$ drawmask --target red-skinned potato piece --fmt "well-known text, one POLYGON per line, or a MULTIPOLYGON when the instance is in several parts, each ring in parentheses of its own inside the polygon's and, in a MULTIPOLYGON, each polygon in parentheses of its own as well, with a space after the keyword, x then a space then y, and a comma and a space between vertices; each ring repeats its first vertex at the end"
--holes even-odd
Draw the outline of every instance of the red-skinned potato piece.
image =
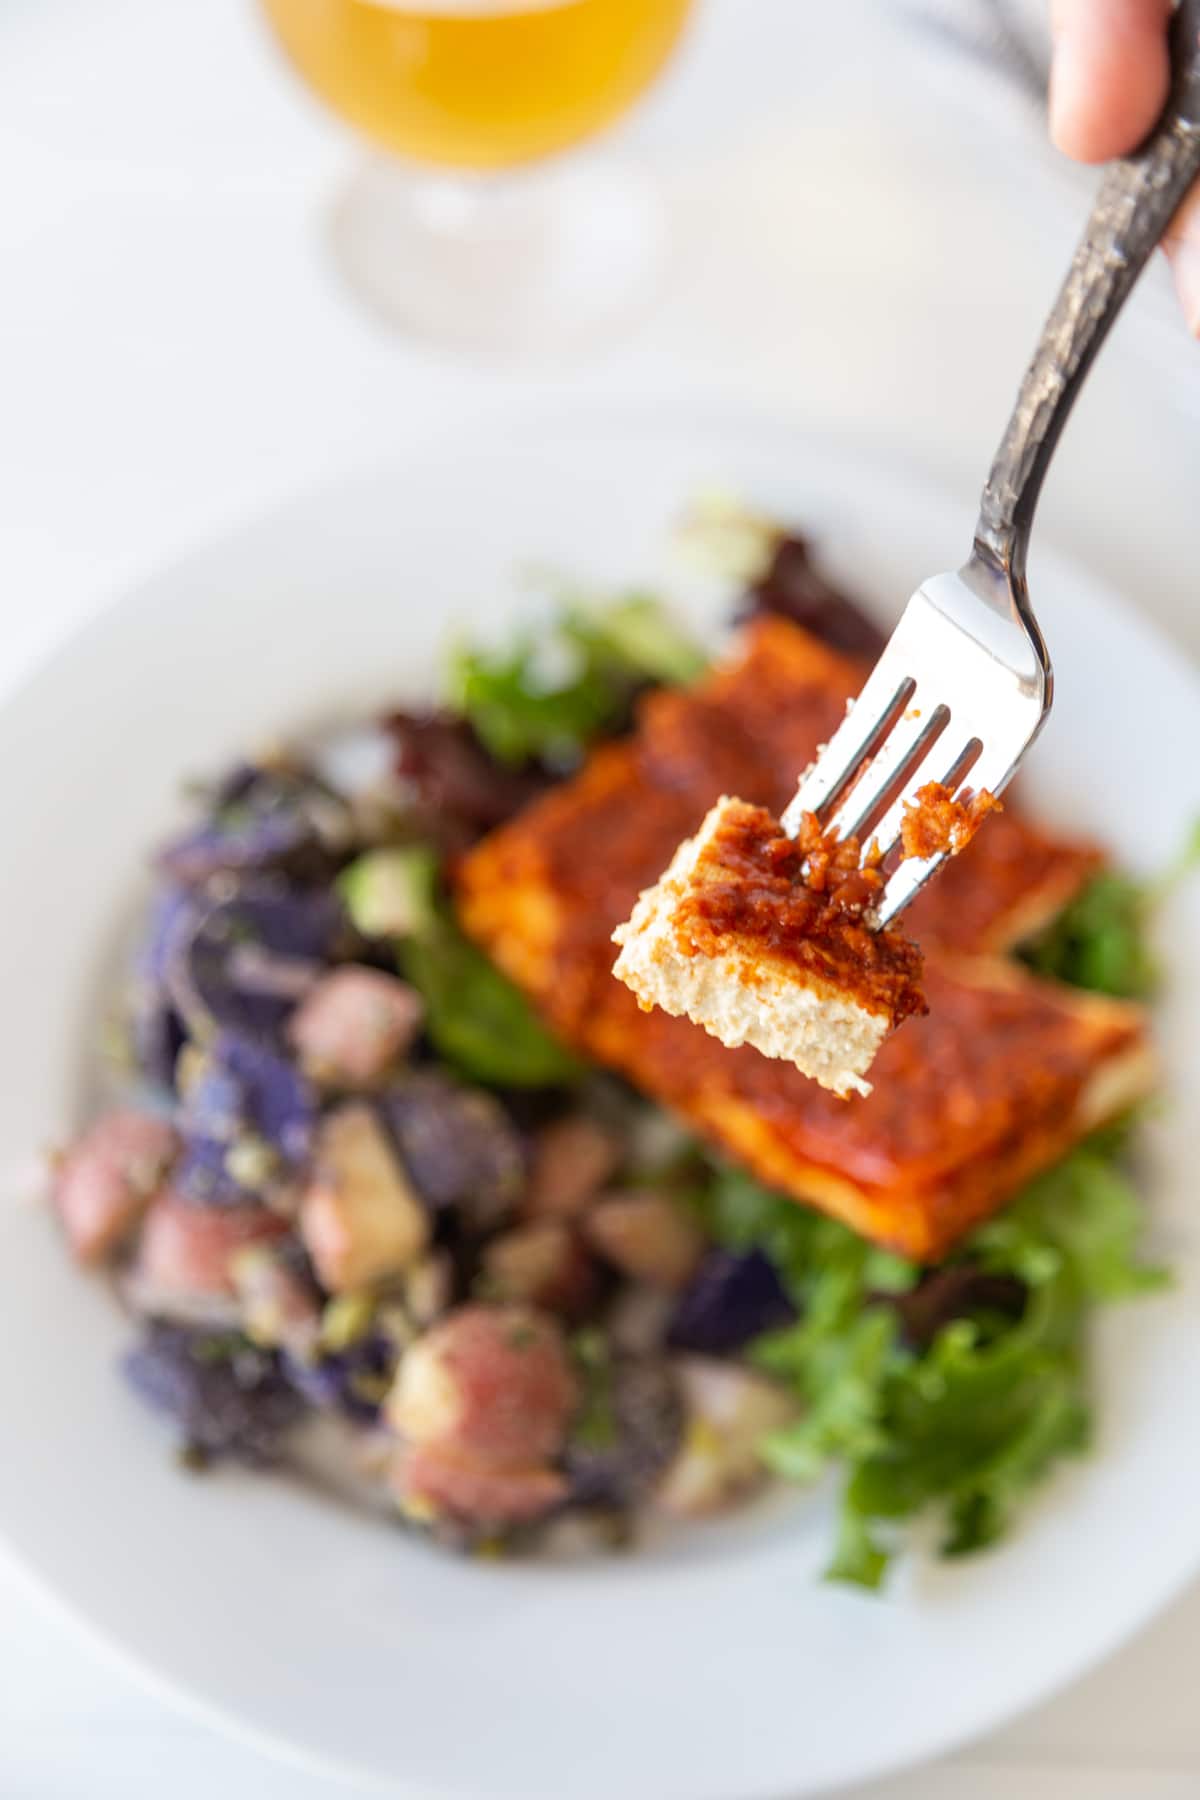
POLYGON ((424 1005, 416 990, 385 972, 359 965, 344 965, 321 976, 288 1022, 288 1038, 306 1073, 319 1081, 349 1088, 372 1087, 413 1043, 423 1024, 424 1005))
POLYGON ((552 1220, 542 1220, 519 1226, 492 1239, 483 1251, 481 1262, 482 1285, 489 1299, 530 1303, 573 1318, 586 1309, 596 1291, 596 1268, 569 1226, 552 1220))
POLYGON ((445 1518, 470 1526, 500 1528, 535 1522, 566 1499, 569 1485, 564 1474, 543 1465, 499 1468, 459 1457, 437 1446, 405 1445, 398 1450, 389 1471, 389 1482, 403 1511, 415 1521, 423 1523, 445 1518))
POLYGON ((428 1214, 371 1106, 354 1101, 327 1115, 320 1128, 315 1153, 315 1173, 300 1205, 300 1233, 323 1287, 335 1293, 353 1292, 400 1276, 419 1262, 428 1246, 431 1228, 428 1214))
POLYGON ((130 1109, 110 1112, 94 1123, 64 1156, 56 1172, 53 1200, 74 1255, 84 1263, 97 1263, 113 1251, 141 1217, 164 1179, 178 1148, 177 1134, 166 1120, 130 1109))
POLYGON ((561 1449, 578 1401, 578 1386, 563 1335, 555 1320, 529 1307, 469 1305, 450 1314, 407 1349, 384 1408, 387 1421, 412 1445, 435 1446, 449 1455, 493 1468, 520 1468, 547 1462, 561 1449))
POLYGON ((288 1222, 261 1206, 211 1208, 195 1205, 167 1189, 157 1197, 147 1213, 139 1242, 135 1277, 150 1292, 188 1296, 235 1296, 234 1259, 252 1245, 275 1243, 289 1232, 288 1222))
POLYGON ((766 1470, 757 1450, 768 1433, 785 1425, 795 1416, 795 1404, 783 1390, 757 1372, 723 1360, 684 1355, 673 1364, 685 1405, 684 1441, 663 1476, 653 1497, 659 1509, 676 1517, 698 1517, 718 1512, 766 1480, 766 1470))
POLYGON ((604 1185, 614 1176, 624 1151, 618 1137, 585 1115, 572 1115, 545 1126, 539 1134, 534 1145, 523 1211, 531 1218, 570 1219, 579 1215, 604 1185))
POLYGON ((667 1195, 651 1190, 632 1190, 605 1196, 589 1210, 582 1225, 588 1242, 599 1255, 625 1275, 669 1289, 683 1288, 694 1273, 707 1246, 700 1228, 679 1203, 667 1195))
POLYGON ((231 1261, 231 1279, 239 1302, 243 1327, 249 1339, 265 1348, 282 1348, 303 1360, 316 1353, 321 1327, 320 1295, 311 1280, 292 1265, 273 1243, 256 1242, 238 1249, 231 1261))

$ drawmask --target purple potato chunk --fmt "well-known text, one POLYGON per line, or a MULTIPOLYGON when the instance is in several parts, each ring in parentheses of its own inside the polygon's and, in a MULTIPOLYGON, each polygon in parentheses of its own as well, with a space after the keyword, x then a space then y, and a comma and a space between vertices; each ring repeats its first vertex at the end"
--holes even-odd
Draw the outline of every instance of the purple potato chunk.
POLYGON ((242 1087, 233 1070, 226 1065, 221 1049, 233 1041, 227 1032, 215 1041, 210 1049, 203 1053, 198 1074, 190 1075, 186 1088, 181 1118, 181 1128, 197 1137, 224 1144, 232 1142, 243 1125, 243 1100, 242 1087))
POLYGON ((214 1063, 226 1070, 242 1091, 242 1121, 292 1165, 303 1161, 310 1151, 317 1113, 316 1095, 308 1082, 287 1059, 275 1055, 255 1043, 223 1033, 212 1048, 214 1063))
POLYGON ((239 1183, 231 1172, 228 1163, 229 1144, 220 1140, 185 1133, 184 1146, 175 1170, 175 1185, 181 1197, 199 1206, 241 1206, 258 1197, 256 1193, 239 1183))
POLYGON ((281 1048, 287 1019, 338 947, 348 929, 341 903, 334 891, 288 887, 282 883, 261 880, 211 900, 206 910, 183 917, 166 954, 167 986, 172 1001, 191 1033, 202 1038, 222 1028, 281 1048))
POLYGON ((217 825, 203 826, 168 845, 158 856, 159 868, 180 881, 200 884, 217 874, 269 868, 283 860, 307 840, 307 830, 302 818, 282 813, 274 816, 267 814, 234 831, 217 825))
POLYGON ((166 987, 166 970, 171 947, 177 934, 185 929, 194 912, 194 897, 182 889, 167 886, 155 894, 148 908, 132 966, 127 1007, 128 1037, 136 1069, 153 1087, 173 1092, 177 1057, 187 1037, 184 1023, 166 987))
POLYGON ((262 777, 263 772, 257 764, 249 761, 238 761, 231 766, 224 775, 217 780, 211 791, 210 808, 214 814, 243 800, 262 777))
POLYGON ((345 1349, 310 1361, 283 1352, 280 1365, 287 1379, 308 1404, 320 1410, 335 1411, 358 1421, 370 1422, 376 1419, 395 1370, 397 1351, 395 1344, 381 1333, 372 1333, 345 1349))
POLYGON ((186 1041, 186 1033, 180 1016, 172 1006, 147 1000, 135 1003, 129 1023, 129 1043, 137 1071, 152 1087, 168 1092, 174 1092, 175 1071, 180 1051, 186 1041))
POLYGON ((300 1166, 310 1153, 317 1115, 317 1099, 310 1085, 286 1059, 249 1040, 224 1031, 205 1051, 198 1071, 188 1083, 180 1125, 185 1145, 175 1178, 180 1191, 200 1204, 231 1205, 259 1196, 263 1184, 239 1180, 231 1165, 230 1150, 248 1142, 266 1147, 286 1169, 300 1166))
POLYGON ((240 764, 215 791, 209 816, 204 822, 169 842, 158 855, 158 866, 174 880, 196 886, 221 873, 238 874, 306 863, 313 875, 334 855, 344 852, 353 841, 353 820, 343 801, 305 769, 265 769, 240 764))
POLYGON ((176 886, 164 886, 156 892, 147 910, 135 960, 135 971, 139 977, 161 989, 167 980, 173 948, 187 922, 195 919, 197 906, 197 897, 187 890, 176 886))
POLYGON ((645 1498, 675 1456, 683 1437, 684 1409, 678 1386, 666 1360, 656 1357, 612 1356, 606 1344, 585 1368, 586 1401, 566 1450, 565 1461, 573 1502, 579 1506, 624 1509, 645 1498))
POLYGON ((413 1182, 428 1204, 438 1210, 457 1211, 468 1229, 489 1230, 502 1223, 511 1212, 522 1191, 527 1174, 521 1138, 501 1103, 488 1093, 469 1087, 437 1069, 418 1070, 380 1096, 380 1109, 413 1182))
POLYGON ((283 1377, 275 1354, 255 1348, 239 1337, 151 1321, 140 1343, 124 1357, 124 1371, 133 1389, 151 1408, 166 1415, 175 1425, 183 1448, 205 1458, 230 1458, 257 1465, 279 1461, 284 1434, 305 1414, 305 1400, 283 1377))
POLYGON ((681 1297, 667 1334, 671 1347, 717 1356, 732 1354, 763 1333, 791 1323, 797 1315, 769 1259, 759 1249, 742 1254, 716 1249, 707 1252, 698 1270, 681 1297))

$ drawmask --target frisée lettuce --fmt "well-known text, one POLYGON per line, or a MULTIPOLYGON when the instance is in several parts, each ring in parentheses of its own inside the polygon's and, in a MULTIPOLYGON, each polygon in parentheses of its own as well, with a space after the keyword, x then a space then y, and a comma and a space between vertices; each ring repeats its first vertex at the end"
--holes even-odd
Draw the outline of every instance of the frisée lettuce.
POLYGON ((770 1469, 786 1479, 810 1482, 832 1465, 844 1472, 839 1532, 828 1576, 872 1588, 880 1586, 907 1521, 930 1510, 940 1518, 943 1554, 960 1556, 1002 1537, 1030 1492, 1058 1459, 1087 1447, 1091 1418, 1088 1372, 1088 1332, 1094 1306, 1158 1288, 1167 1276, 1140 1255, 1142 1212, 1136 1190, 1119 1163, 1120 1148, 1112 1134, 1082 1147, 1029 1186, 1008 1210, 975 1231, 951 1262, 931 1271, 874 1249, 846 1227, 772 1194, 738 1171, 717 1168, 699 1203, 706 1226, 718 1241, 735 1250, 757 1245, 768 1253, 800 1316, 796 1324, 757 1339, 750 1359, 789 1387, 804 1405, 799 1421, 765 1440, 762 1453, 770 1469), (932 1289, 942 1318, 917 1304, 932 1289))

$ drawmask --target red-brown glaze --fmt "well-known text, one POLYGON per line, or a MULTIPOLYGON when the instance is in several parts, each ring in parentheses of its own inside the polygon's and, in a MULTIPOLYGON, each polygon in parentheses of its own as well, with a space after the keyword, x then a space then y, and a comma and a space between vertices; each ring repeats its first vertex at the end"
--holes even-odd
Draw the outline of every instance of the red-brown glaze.
POLYGON ((814 814, 807 815, 797 840, 786 837, 777 821, 763 808, 731 801, 697 861, 687 889, 672 911, 676 938, 682 953, 716 957, 734 944, 743 953, 767 952, 774 969, 783 963, 838 990, 895 1025, 925 1007, 918 983, 923 960, 920 951, 897 931, 873 931, 862 918, 877 897, 883 880, 873 862, 864 866, 855 840, 839 841, 822 832, 814 814))
POLYGON ((986 815, 1003 811, 1003 804, 985 788, 974 794, 966 789, 958 800, 949 788, 942 783, 930 782, 921 787, 904 810, 901 837, 902 857, 924 859, 937 855, 958 854, 971 842, 986 815))

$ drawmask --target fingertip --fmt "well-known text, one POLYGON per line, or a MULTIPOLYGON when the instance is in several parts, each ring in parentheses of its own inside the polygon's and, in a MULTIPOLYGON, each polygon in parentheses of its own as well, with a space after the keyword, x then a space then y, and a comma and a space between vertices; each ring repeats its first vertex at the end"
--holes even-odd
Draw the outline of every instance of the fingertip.
POLYGON ((1169 79, 1166 22, 1169 10, 1168 0, 1058 0, 1054 13, 1055 44, 1050 91, 1050 130, 1053 143, 1071 158, 1087 163, 1099 163, 1132 150, 1151 130, 1165 101, 1169 79))

